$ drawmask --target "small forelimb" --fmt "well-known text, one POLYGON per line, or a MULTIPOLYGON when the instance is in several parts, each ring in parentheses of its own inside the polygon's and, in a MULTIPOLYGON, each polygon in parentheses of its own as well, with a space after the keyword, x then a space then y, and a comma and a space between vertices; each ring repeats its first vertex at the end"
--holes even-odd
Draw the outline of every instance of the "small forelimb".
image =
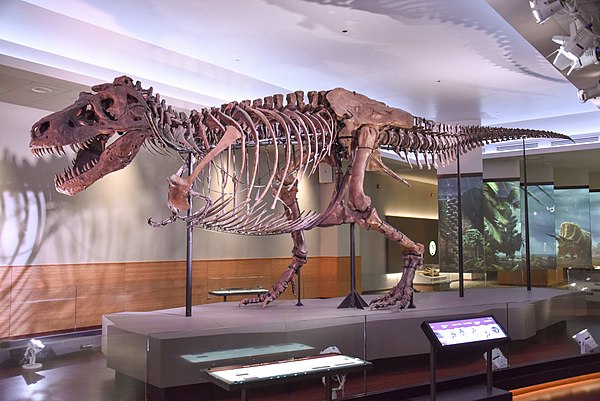
POLYGON ((161 227, 169 224, 181 219, 183 219, 183 217, 178 215, 174 212, 171 217, 165 219, 159 222, 154 221, 152 218, 148 218, 147 223, 151 226, 156 228, 157 227, 161 227))
POLYGON ((192 214, 181 219, 185 220, 188 225, 196 225, 196 222, 203 221, 213 204, 211 198, 194 190, 190 190, 189 193, 193 198, 199 198, 204 200, 205 202, 204 206, 199 210, 192 214))

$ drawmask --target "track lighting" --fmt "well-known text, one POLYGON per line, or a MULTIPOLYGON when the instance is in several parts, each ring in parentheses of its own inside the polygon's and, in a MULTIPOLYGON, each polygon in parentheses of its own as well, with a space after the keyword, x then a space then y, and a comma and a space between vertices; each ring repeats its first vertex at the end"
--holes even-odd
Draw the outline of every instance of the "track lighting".
POLYGON ((590 65, 596 64, 600 64, 600 48, 598 47, 592 46, 585 51, 581 57, 577 60, 577 64, 573 64, 571 70, 576 70, 584 68, 590 65))
POLYGON ((583 89, 578 90, 578 97, 581 103, 585 102, 590 99, 600 96, 600 81, 594 86, 589 88, 583 89))
POLYGON ((537 23, 540 24, 546 21, 550 17, 559 11, 563 9, 562 1, 556 0, 529 0, 531 10, 537 23))
POLYGON ((551 39, 556 43, 561 45, 553 62, 554 66, 561 71, 570 66, 569 73, 576 69, 580 68, 581 63, 580 59, 589 48, 595 49, 593 45, 595 36, 591 29, 590 23, 585 25, 580 21, 576 19, 569 23, 570 35, 566 36, 556 35, 551 39))

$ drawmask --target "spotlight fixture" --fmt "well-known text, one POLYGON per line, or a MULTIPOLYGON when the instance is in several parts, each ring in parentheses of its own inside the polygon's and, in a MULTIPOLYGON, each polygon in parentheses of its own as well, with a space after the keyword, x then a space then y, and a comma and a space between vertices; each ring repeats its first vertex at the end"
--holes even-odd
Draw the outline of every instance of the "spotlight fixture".
POLYGON ((563 9, 562 1, 556 0, 530 0, 529 2, 531 10, 537 23, 539 24, 543 23, 547 20, 553 15, 559 11, 563 9))
POLYGON ((22 368, 27 370, 31 370, 38 369, 42 367, 42 363, 36 363, 36 355, 40 353, 45 347, 42 341, 35 339, 31 339, 29 342, 25 351, 23 359, 21 361, 22 368))
POLYGON ((572 65, 571 70, 578 70, 594 64, 600 64, 600 48, 593 46, 586 50, 580 58, 572 65))
POLYGON ((577 94, 578 96, 579 101, 583 103, 590 99, 600 96, 600 80, 595 86, 588 88, 578 90, 577 94))
MULTIPOLYGON (((492 369, 495 370, 507 368, 509 367, 508 361, 507 359, 500 349, 496 347, 492 349, 492 369)), ((484 359, 487 361, 487 352, 483 354, 484 359)))
POLYGON ((598 346, 598 345, 592 336, 586 328, 571 337, 577 342, 580 347, 580 353, 585 354, 593 352, 598 346))
POLYGON ((552 40, 556 43, 561 45, 553 62, 554 66, 561 71, 570 66, 569 74, 581 64, 580 59, 588 49, 593 48, 595 35, 591 30, 591 24, 584 24, 576 19, 569 24, 570 36, 554 35, 552 40))

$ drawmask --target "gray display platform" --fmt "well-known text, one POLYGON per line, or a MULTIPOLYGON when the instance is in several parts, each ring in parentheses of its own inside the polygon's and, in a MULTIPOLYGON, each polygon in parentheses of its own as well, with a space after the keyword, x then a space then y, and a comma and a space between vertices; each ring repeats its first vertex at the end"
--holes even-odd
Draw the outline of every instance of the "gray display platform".
MULTIPOLYGON (((172 387, 205 382, 200 375, 201 370, 216 366, 265 362, 279 359, 315 355, 325 348, 336 345, 343 354, 355 356, 370 361, 386 358, 429 353, 429 343, 420 328, 422 321, 470 314, 493 314, 514 340, 525 339, 535 335, 537 331, 575 316, 586 314, 586 300, 583 292, 543 288, 535 288, 531 291, 521 288, 468 289, 464 298, 459 298, 457 292, 423 292, 415 294, 416 309, 395 310, 337 309, 342 298, 322 299, 303 299, 304 307, 295 307, 296 300, 276 301, 263 309, 261 305, 239 307, 236 303, 219 303, 194 306, 191 317, 185 317, 185 307, 149 312, 126 312, 107 315, 103 318, 103 347, 109 367, 121 373, 160 388, 172 387)), ((375 296, 365 296, 368 303, 375 296)))

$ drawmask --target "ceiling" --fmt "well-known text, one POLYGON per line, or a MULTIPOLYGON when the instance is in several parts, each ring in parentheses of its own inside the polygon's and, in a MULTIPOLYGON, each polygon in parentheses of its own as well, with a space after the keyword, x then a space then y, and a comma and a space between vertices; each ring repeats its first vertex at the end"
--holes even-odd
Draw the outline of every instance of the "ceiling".
MULTIPOLYGON (((554 49, 550 37, 566 28, 557 21, 536 25, 526 0, 389 0, 170 0, 67 0, 0 0, 0 101, 55 111, 71 103, 80 92, 99 82, 109 82, 116 76, 127 74, 158 91, 176 106, 187 109, 216 105, 233 100, 251 99, 294 90, 320 90, 341 86, 367 95, 420 116, 448 122, 464 122, 549 129, 569 134, 597 132, 598 110, 591 102, 582 104, 577 100, 576 87, 545 58, 554 49), (38 93, 41 87, 52 89, 50 93, 38 93)), ((583 74, 577 77, 576 85, 593 85, 599 78, 583 74)))

